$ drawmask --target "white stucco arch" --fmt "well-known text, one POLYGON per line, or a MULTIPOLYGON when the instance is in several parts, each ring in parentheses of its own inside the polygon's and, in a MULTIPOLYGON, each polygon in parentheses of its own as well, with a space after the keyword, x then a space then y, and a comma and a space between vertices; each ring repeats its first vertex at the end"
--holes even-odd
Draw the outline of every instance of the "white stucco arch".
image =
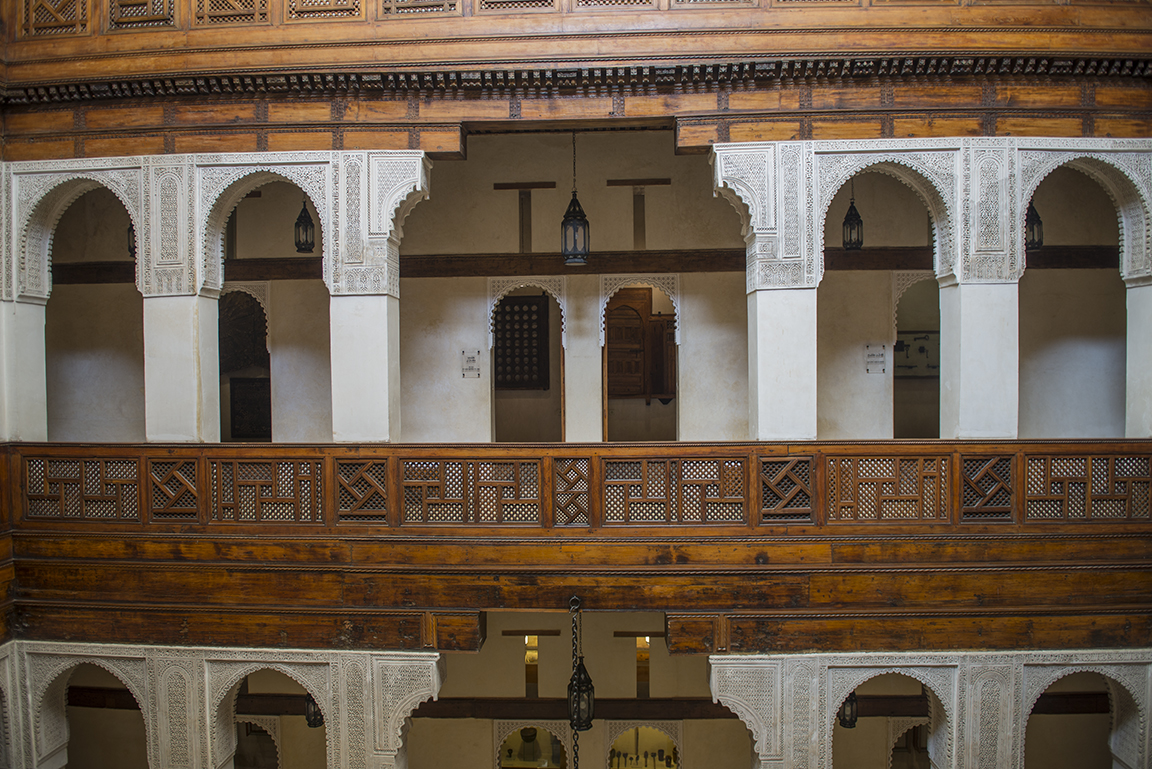
POLYGON ((561 347, 567 349, 567 337, 566 328, 568 312, 567 303, 567 278, 563 276, 522 276, 514 277, 487 278, 488 305, 487 309, 488 331, 488 349, 494 346, 494 335, 495 311, 501 300, 513 290, 526 287, 536 287, 548 293, 558 304, 561 320, 561 347))
POLYGON ((675 344, 680 345, 683 319, 680 297, 679 274, 669 273, 667 274, 617 274, 600 276, 600 293, 598 317, 600 346, 604 347, 606 343, 606 319, 607 305, 613 295, 623 287, 631 285, 643 285, 664 293, 673 304, 675 315, 675 344))
POLYGON ((572 759, 572 730, 568 721, 558 720, 494 720, 493 725, 493 769, 499 769, 501 765, 501 748, 505 739, 513 733, 527 727, 537 728, 548 732, 563 745, 569 765, 572 759))

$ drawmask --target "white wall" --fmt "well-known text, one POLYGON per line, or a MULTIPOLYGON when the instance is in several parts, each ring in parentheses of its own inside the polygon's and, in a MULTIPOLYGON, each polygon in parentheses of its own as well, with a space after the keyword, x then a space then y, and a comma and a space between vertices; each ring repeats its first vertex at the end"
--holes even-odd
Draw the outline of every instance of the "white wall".
POLYGON ((272 416, 272 436, 274 442, 324 443, 332 440, 332 412, 330 358, 330 339, 328 317, 329 292, 321 280, 271 281, 270 289, 268 330, 270 349, 272 416))
POLYGON ((488 344, 487 285, 485 278, 401 279, 400 322, 401 411, 401 439, 405 442, 489 442, 492 437, 492 384, 488 344), (481 372, 479 379, 463 378, 461 372, 461 350, 481 351, 481 372))
MULTIPOLYGON (((863 221, 865 248, 922 246, 931 243, 931 229, 927 208, 912 189, 893 177, 877 172, 859 174, 855 178, 855 206, 863 221)), ((824 238, 826 247, 841 248, 843 244, 843 221, 848 208, 851 195, 851 183, 846 183, 837 192, 830 204, 825 217, 824 238)))
POLYGON ((679 441, 709 441, 748 440, 748 325, 745 295, 745 276, 743 272, 685 273, 680 276, 682 318, 678 319, 681 341, 678 353, 678 393, 673 405, 678 401, 679 441))
POLYGON ((1019 438, 1123 438, 1125 422, 1126 319, 1125 288, 1117 270, 1027 270, 1020 282, 1020 397, 1019 438))
POLYGON ((247 259, 255 258, 318 257, 322 254, 323 233, 320 220, 309 200, 308 209, 315 227, 315 248, 311 254, 298 254, 294 241, 294 226, 304 198, 302 191, 294 184, 278 181, 261 186, 253 196, 242 199, 235 209, 236 225, 236 257, 247 259))
POLYGON ((892 321, 891 272, 884 270, 836 271, 826 273, 817 291, 817 422, 819 439, 891 439, 893 426, 892 321), (885 345, 888 365, 884 374, 868 374, 865 368, 865 345, 885 345))

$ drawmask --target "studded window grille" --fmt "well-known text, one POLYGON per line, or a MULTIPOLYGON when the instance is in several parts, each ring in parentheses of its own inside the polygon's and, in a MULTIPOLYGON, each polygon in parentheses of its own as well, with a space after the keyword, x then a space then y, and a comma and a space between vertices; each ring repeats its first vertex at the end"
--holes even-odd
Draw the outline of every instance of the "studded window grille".
POLYGON ((197 521, 199 517, 199 507, 197 487, 197 461, 192 459, 148 460, 148 477, 150 493, 150 519, 157 520, 197 521))
POLYGON ((1029 456, 1026 460, 1025 499, 1025 520, 1029 522, 1059 521, 1066 522, 1097 520, 1150 520, 1149 491, 1152 481, 1152 456, 1104 457, 1061 457, 1029 456))
POLYGON ((285 13, 288 20, 324 20, 360 18, 362 9, 360 0, 287 0, 285 13))
POLYGON ((812 487, 812 471, 813 461, 811 457, 791 457, 779 459, 762 459, 760 465, 761 497, 762 501, 761 518, 763 523, 782 522, 811 522, 813 512, 812 487))
POLYGON ((24 465, 27 491, 25 501, 28 518, 41 519, 61 519, 72 518, 140 521, 140 507, 139 464, 137 458, 99 459, 27 458, 24 465))
POLYGON ((380 7, 381 18, 430 15, 454 15, 460 13, 459 0, 382 0, 380 7))
POLYGON ((942 457, 830 457, 827 461, 827 522, 832 523, 897 523, 935 521, 946 522, 950 519, 947 473, 949 459, 942 457))
POLYGON ((591 462, 590 458, 556 458, 554 462, 554 526, 590 526, 590 493, 591 483, 590 478, 591 462))
POLYGON ((495 388, 505 390, 518 390, 522 389, 549 390, 549 302, 547 296, 510 296, 504 298, 496 309, 494 316, 494 354, 495 388))
POLYGON ((108 8, 109 14, 109 30, 134 29, 169 26, 174 26, 174 0, 110 0, 108 8))
POLYGON ((694 525, 741 524, 747 522, 747 502, 745 472, 745 460, 737 458, 727 459, 702 458, 698 459, 670 459, 603 460, 604 521, 605 525, 694 525))
POLYGON ((195 21, 196 25, 211 26, 226 24, 264 24, 269 23, 268 0, 196 0, 195 21))
POLYGON ((387 478, 387 460, 375 460, 371 461, 336 461, 336 478, 338 490, 337 512, 340 522, 362 521, 371 522, 387 522, 388 507, 387 478))
POLYGON ((25 0, 23 7, 24 16, 22 28, 23 35, 27 37, 36 37, 52 35, 78 34, 86 31, 88 23, 88 0, 58 0, 54 3, 50 0, 25 0))
POLYGON ((1011 521, 1013 517, 1013 481, 1012 456, 976 457, 964 456, 962 460, 961 520, 968 522, 984 522, 1011 521))
POLYGON ((218 460, 210 462, 212 522, 257 523, 323 523, 322 494, 322 461, 218 460))
POLYGON ((536 524, 540 522, 541 460, 428 460, 403 460, 401 482, 403 497, 402 507, 403 523, 410 525, 456 524, 515 525, 536 524))

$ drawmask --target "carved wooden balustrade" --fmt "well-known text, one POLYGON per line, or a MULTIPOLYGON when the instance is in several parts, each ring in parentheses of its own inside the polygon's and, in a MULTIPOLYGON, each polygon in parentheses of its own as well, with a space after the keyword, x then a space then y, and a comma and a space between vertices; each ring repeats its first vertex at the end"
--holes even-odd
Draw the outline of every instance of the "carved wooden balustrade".
POLYGON ((0 577, 8 593, 0 631, 11 637, 119 642, 474 650, 483 642, 485 610, 564 610, 575 592, 590 610, 663 611, 669 648, 677 653, 734 652, 1126 647, 1146 643, 1152 632, 1152 442, 892 442, 748 444, 197 445, 10 444, 3 465, 6 559, 0 577))
POLYGON ((838 530, 846 526, 962 528, 977 524, 1023 527, 1057 524, 1092 525, 1151 523, 1152 442, 1008 443, 893 442, 865 444, 633 444, 294 446, 267 445, 113 446, 16 444, 10 447, 12 525, 18 531, 77 527, 87 531, 226 528, 251 534, 366 529, 378 536, 417 530, 423 535, 466 530, 471 534, 621 535, 637 529, 695 536, 703 529, 738 535, 766 527, 838 530))

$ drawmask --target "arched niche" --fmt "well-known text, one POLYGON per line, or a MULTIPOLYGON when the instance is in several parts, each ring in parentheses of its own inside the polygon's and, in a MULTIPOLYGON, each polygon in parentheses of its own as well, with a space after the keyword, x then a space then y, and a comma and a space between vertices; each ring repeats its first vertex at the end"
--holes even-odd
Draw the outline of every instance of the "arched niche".
POLYGON ((214 767, 230 761, 236 750, 236 701, 242 684, 249 674, 264 670, 272 670, 294 681, 312 696, 324 717, 327 767, 338 766, 337 746, 339 742, 340 725, 331 693, 331 665, 326 662, 306 662, 297 660, 273 661, 213 661, 208 661, 209 699, 209 711, 211 715, 211 754, 214 767))
POLYGON ((524 729, 533 729, 546 732, 562 745, 566 760, 566 766, 571 767, 572 745, 573 734, 569 721, 559 720, 494 720, 493 725, 493 769, 501 769, 502 763, 501 749, 506 750, 505 743, 510 736, 524 729))
MULTIPOLYGON (((673 746, 679 762, 660 764, 655 763, 656 756, 653 756, 653 766, 657 769, 661 766, 670 766, 674 769, 682 769, 684 760, 683 725, 681 721, 608 721, 607 725, 605 765, 606 769, 623 769, 623 764, 616 763, 612 752, 617 744, 631 732, 635 734, 635 730, 641 730, 640 737, 646 731, 651 732, 647 737, 665 738, 673 746)), ((638 761, 633 766, 642 766, 646 764, 638 761)), ((673 758, 666 751, 665 759, 673 758)))

